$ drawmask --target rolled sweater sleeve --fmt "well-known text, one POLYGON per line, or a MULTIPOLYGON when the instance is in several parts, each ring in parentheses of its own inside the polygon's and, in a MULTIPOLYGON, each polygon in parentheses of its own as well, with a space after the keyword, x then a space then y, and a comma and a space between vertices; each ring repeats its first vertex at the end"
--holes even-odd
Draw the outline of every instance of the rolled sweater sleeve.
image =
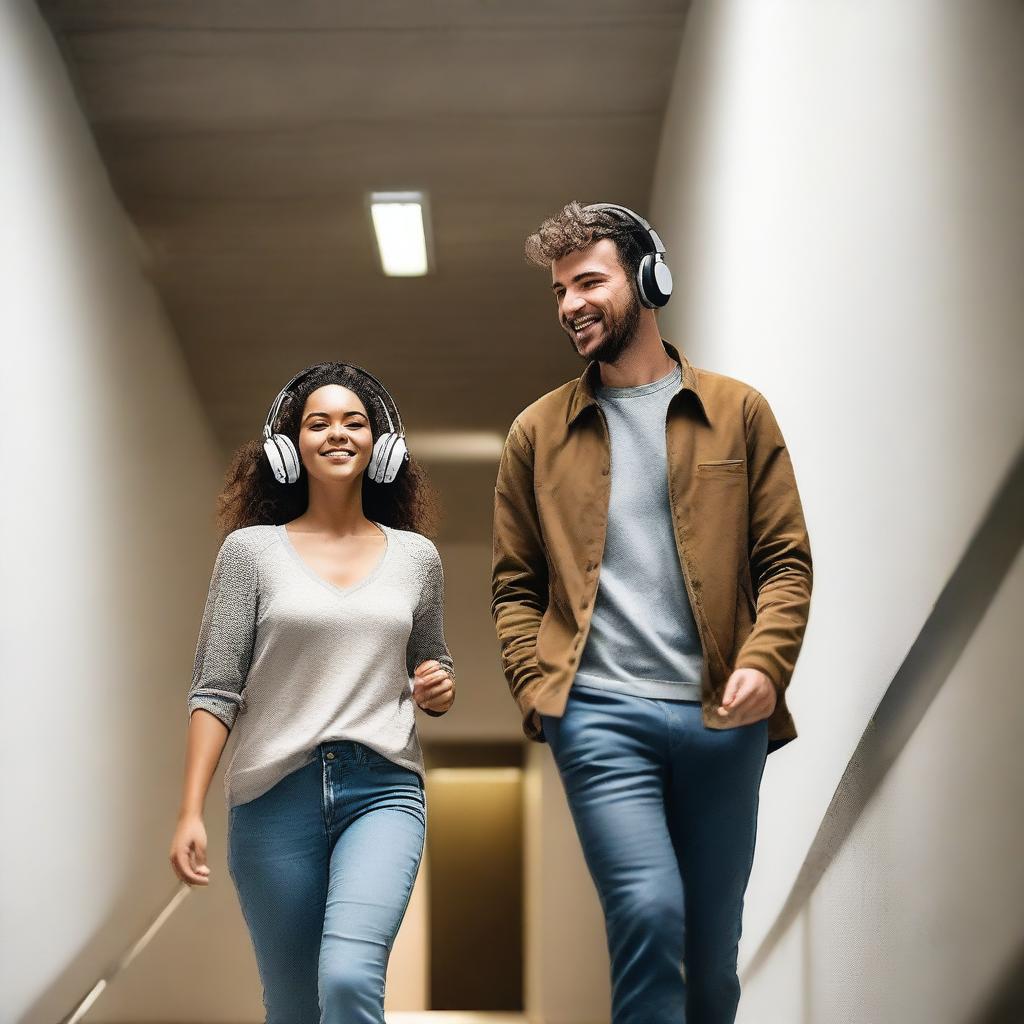
MULTIPOLYGON (((420 598, 414 615, 413 624, 407 647, 406 657, 408 673, 412 677, 417 666, 427 660, 436 660, 454 680, 454 665, 444 637, 443 617, 444 591, 443 571, 439 554, 431 542, 424 539, 426 548, 422 564, 423 580, 420 598)), ((445 713, 423 709, 431 716, 438 717, 445 713)))
POLYGON ((257 569, 254 554, 236 531, 225 539, 216 559, 198 637, 192 681, 187 700, 188 718, 199 707, 217 717, 230 730, 244 703, 244 691, 254 645, 257 608, 257 569))

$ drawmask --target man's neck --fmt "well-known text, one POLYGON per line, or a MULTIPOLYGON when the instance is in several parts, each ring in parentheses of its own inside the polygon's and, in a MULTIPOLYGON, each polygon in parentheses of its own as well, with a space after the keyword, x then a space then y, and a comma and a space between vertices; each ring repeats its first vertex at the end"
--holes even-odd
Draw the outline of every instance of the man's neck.
POLYGON ((639 327, 636 336, 616 362, 599 364, 601 382, 603 386, 620 388, 641 386, 658 380, 666 376, 678 365, 665 349, 655 319, 651 317, 639 327))

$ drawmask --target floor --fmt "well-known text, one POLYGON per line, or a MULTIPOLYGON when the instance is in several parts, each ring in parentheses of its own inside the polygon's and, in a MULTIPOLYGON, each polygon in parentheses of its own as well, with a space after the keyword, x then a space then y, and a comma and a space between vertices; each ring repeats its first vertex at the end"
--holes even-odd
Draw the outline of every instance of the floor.
POLYGON ((520 1014, 481 1012, 443 1011, 419 1012, 400 1012, 394 1011, 386 1013, 387 1024, 529 1024, 528 1018, 520 1014))

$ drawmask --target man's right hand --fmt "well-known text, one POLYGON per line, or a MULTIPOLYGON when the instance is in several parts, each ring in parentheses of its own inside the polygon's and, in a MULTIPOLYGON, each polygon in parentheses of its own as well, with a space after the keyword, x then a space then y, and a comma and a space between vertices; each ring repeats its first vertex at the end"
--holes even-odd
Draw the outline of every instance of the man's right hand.
POLYGON ((717 711, 719 719, 731 727, 746 725, 769 718, 775 710, 777 696, 775 688, 767 676, 756 668, 737 668, 731 675, 726 685, 722 702, 717 711))

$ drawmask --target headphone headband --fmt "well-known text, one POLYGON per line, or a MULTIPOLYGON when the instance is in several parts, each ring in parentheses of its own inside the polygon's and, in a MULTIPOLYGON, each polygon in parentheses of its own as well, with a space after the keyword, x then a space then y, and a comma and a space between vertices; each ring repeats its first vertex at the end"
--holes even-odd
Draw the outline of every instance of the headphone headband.
POLYGON ((317 370, 330 367, 341 366, 360 374, 368 379, 376 393, 386 417, 388 432, 395 433, 395 425, 388 407, 389 402, 394 412, 398 427, 397 431, 398 435, 404 437, 405 432, 397 405, 381 381, 368 371, 357 365, 341 361, 314 364, 296 373, 281 390, 270 407, 263 430, 263 438, 270 438, 273 433, 273 427, 285 399, 290 393, 290 389, 301 379, 317 370))
POLYGON ((596 203, 584 207, 584 211, 609 211, 619 213, 626 219, 630 220, 648 236, 651 244, 650 253, 664 256, 666 252, 665 246, 660 237, 647 220, 629 208, 614 203, 596 203))

